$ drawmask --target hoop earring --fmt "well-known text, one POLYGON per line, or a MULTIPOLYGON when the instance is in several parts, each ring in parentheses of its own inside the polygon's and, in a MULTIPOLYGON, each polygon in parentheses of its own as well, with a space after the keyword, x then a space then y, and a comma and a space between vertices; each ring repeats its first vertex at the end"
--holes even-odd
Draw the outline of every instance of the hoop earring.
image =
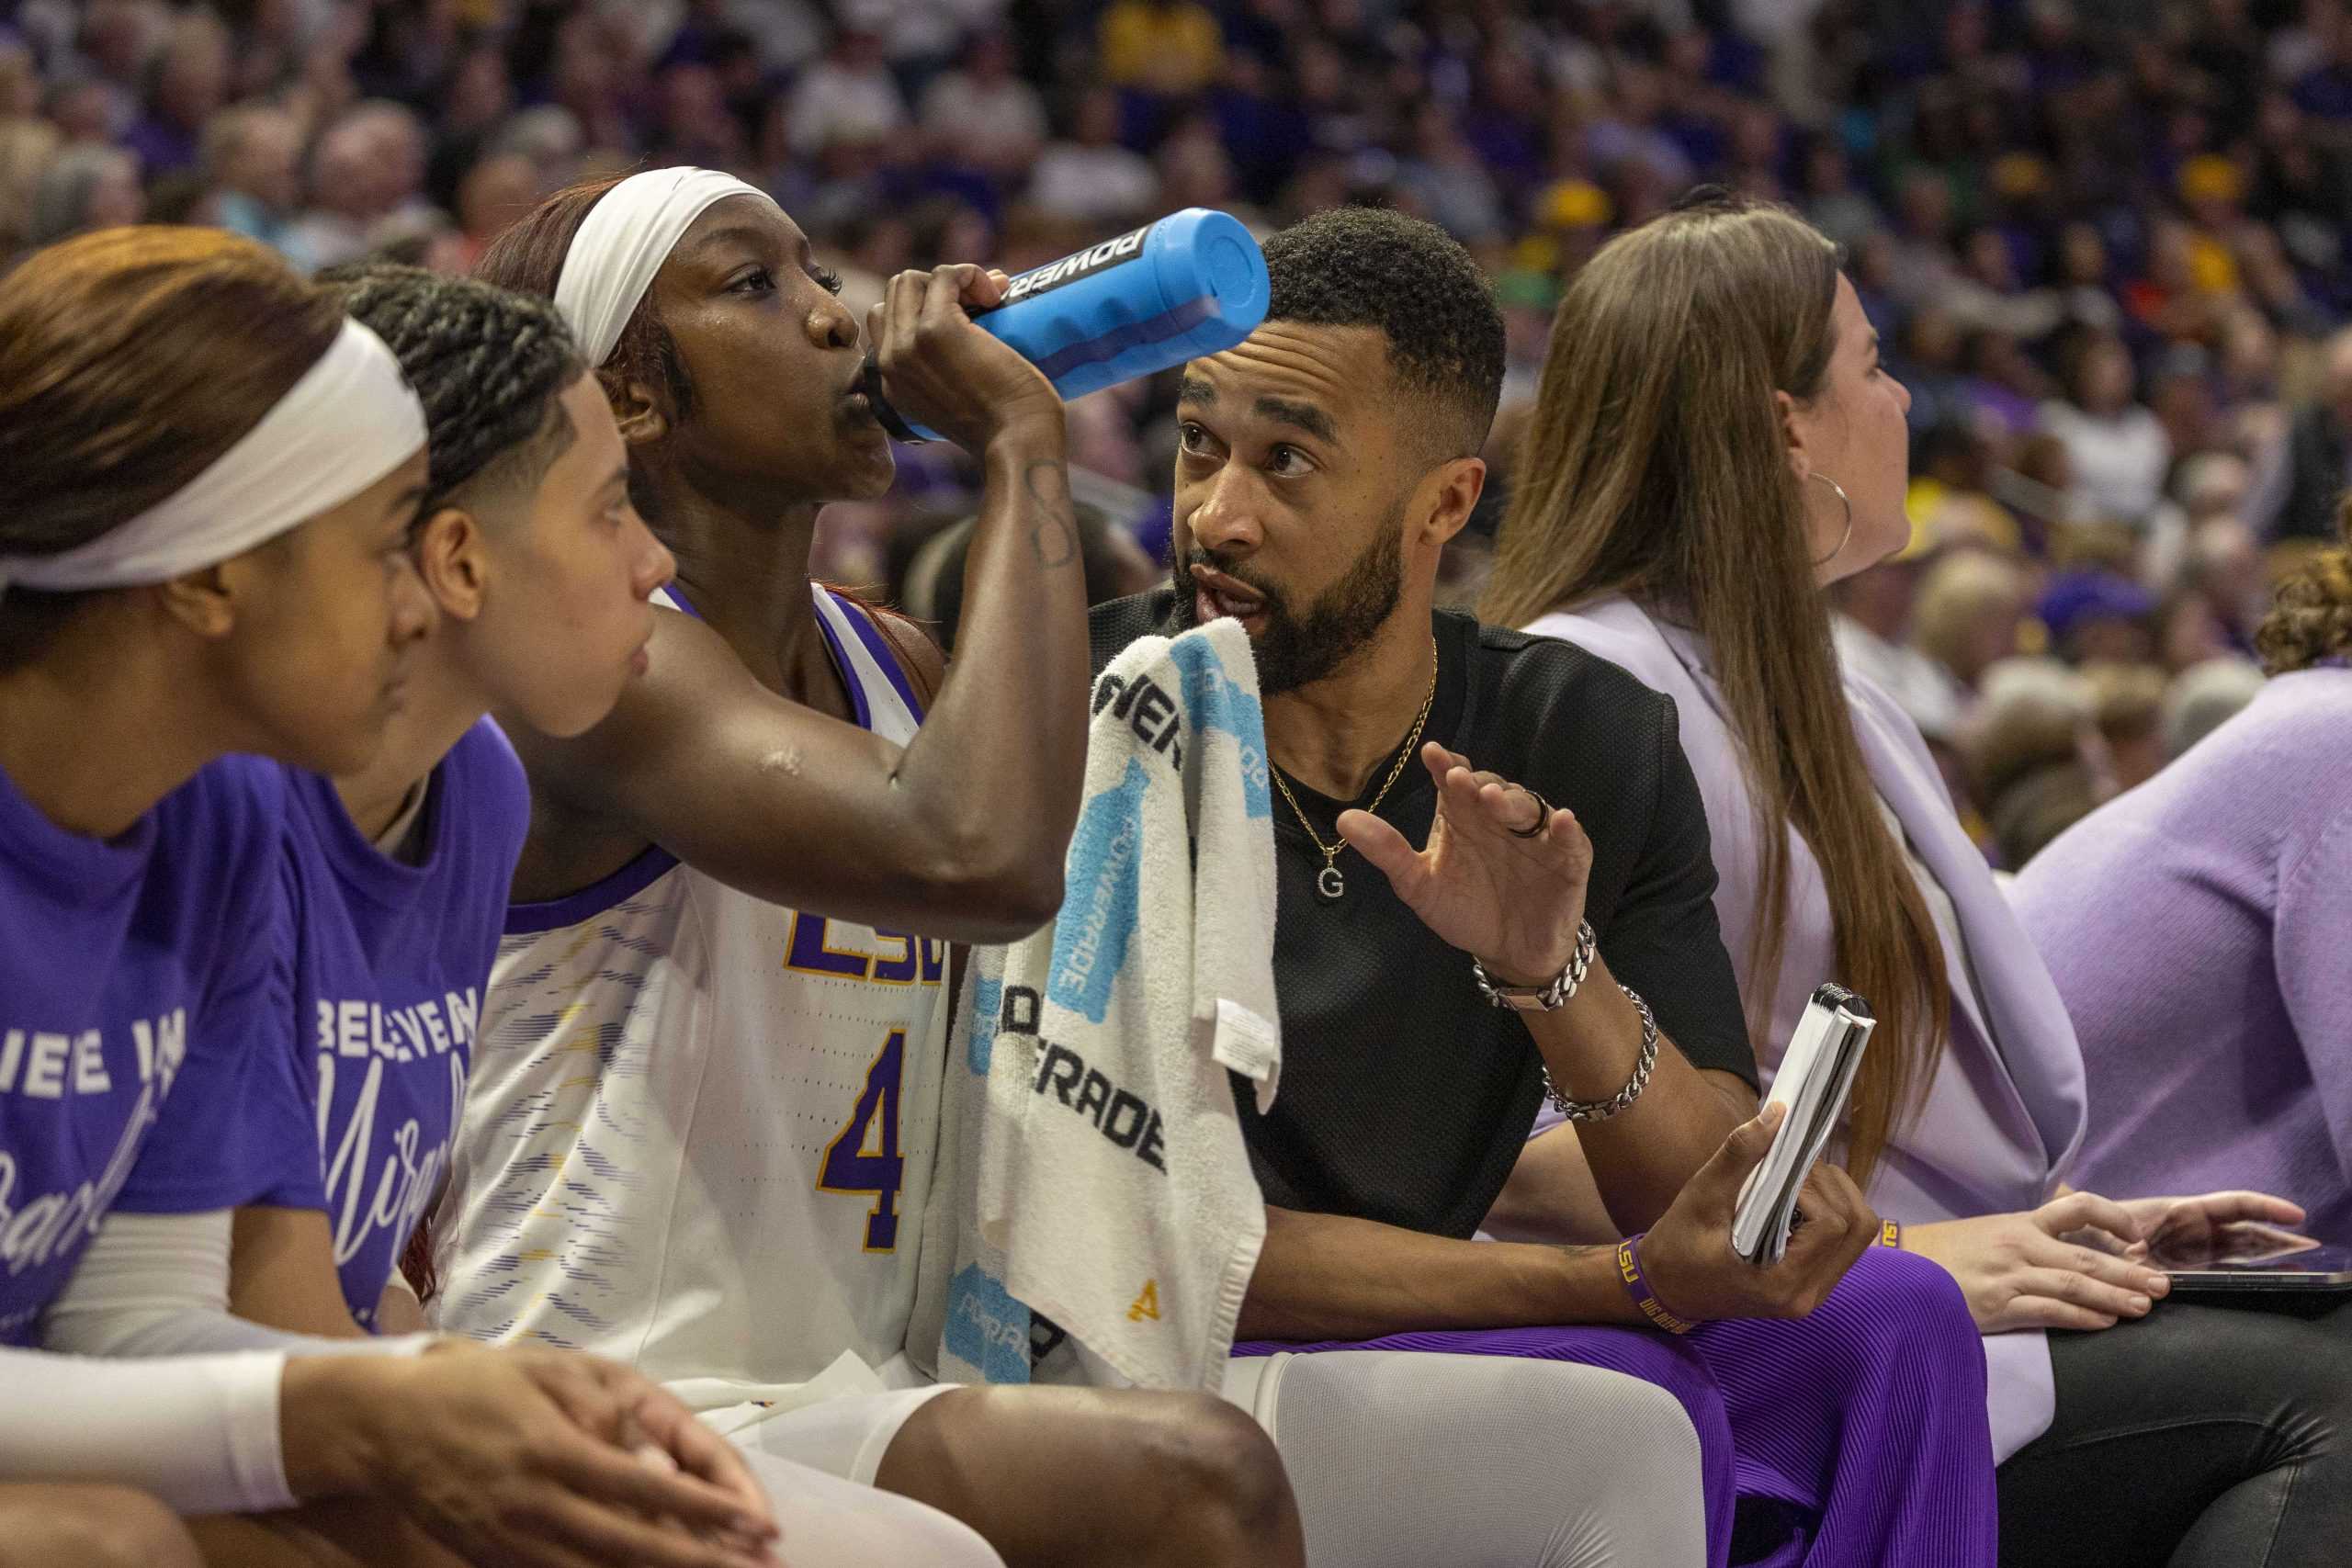
POLYGON ((1838 482, 1824 473, 1815 470, 1809 472, 1808 478, 1818 479, 1828 487, 1840 502, 1844 511, 1844 525, 1839 541, 1828 554, 1812 562, 1816 568, 1826 565, 1839 555, 1850 540, 1854 524, 1854 513, 1850 498, 1838 482))

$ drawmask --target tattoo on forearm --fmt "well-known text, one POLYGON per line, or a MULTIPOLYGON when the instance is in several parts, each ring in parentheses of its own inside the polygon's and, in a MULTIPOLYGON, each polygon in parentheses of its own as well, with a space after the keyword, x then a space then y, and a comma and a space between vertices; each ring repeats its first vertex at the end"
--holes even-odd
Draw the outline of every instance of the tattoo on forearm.
POLYGON ((1065 567, 1078 558, 1078 539, 1066 466, 1058 460, 1042 459, 1031 462, 1024 474, 1024 488, 1038 508, 1039 516, 1029 536, 1033 551, 1041 567, 1050 570, 1065 567))

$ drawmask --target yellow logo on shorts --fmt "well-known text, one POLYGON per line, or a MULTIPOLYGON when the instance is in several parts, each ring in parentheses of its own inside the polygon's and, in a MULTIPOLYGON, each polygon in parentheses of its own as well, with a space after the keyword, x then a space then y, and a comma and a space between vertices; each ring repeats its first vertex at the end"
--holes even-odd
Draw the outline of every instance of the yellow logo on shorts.
POLYGON ((1147 1281, 1140 1294, 1126 1313, 1131 1322, 1159 1321, 1161 1316, 1155 1280, 1147 1281))

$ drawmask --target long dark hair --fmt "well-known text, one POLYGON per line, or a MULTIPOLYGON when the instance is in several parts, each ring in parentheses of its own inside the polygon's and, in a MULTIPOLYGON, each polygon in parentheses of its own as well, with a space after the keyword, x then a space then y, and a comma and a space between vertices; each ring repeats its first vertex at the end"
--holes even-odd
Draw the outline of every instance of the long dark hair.
POLYGON ((1840 979, 1871 999, 1883 1024, 1852 1093, 1847 1164, 1863 1185, 1929 1077, 1948 1031, 1950 1000, 1940 945, 1902 852, 1884 823, 1852 728, 1808 538, 1804 495, 1788 462, 1775 392, 1809 401, 1824 394, 1836 340, 1832 312, 1840 266, 1835 245, 1785 209, 1728 198, 1675 211, 1611 243, 1579 274, 1558 310, 1534 418, 1521 458, 1482 618, 1513 626, 1604 595, 1623 594, 1693 624, 1709 646, 1747 772, 1762 856, 1747 998, 1753 1031, 1770 1019, 1788 919, 1788 824, 1801 831, 1819 863, 1830 905, 1840 979))

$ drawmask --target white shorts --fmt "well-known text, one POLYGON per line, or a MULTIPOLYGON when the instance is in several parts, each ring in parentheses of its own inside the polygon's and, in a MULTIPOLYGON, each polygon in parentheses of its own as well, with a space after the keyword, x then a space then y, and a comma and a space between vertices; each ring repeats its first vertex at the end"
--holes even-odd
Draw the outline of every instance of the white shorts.
POLYGON ((784 1410, 757 1401, 703 1412, 700 1418, 746 1451, 791 1461, 863 1485, 871 1485, 887 1451, 908 1419, 925 1403, 961 1385, 937 1384, 887 1392, 844 1393, 784 1410))
POLYGON ((1005 1568, 1001 1558, 976 1532, 950 1516, 910 1499, 843 1481, 832 1475, 753 1451, 746 1452, 746 1461, 770 1498, 784 1536, 781 1550, 794 1568, 875 1568, 880 1564, 922 1564, 925 1568, 1005 1568))

